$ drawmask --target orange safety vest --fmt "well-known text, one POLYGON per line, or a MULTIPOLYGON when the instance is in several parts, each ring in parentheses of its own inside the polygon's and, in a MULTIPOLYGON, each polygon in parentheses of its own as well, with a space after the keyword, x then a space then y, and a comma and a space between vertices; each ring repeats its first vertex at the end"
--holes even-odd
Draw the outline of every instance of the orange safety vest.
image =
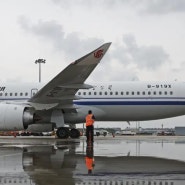
POLYGON ((86 128, 88 126, 92 126, 94 122, 94 119, 92 119, 93 115, 94 114, 88 114, 86 117, 86 128))

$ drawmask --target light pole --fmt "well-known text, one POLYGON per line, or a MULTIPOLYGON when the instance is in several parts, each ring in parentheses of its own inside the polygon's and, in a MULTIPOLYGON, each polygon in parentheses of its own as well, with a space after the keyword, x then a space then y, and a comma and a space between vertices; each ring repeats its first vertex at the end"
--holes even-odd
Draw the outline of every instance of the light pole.
POLYGON ((35 64, 39 64, 39 84, 41 81, 41 63, 45 64, 46 62, 46 60, 44 59, 37 59, 35 62, 35 64))

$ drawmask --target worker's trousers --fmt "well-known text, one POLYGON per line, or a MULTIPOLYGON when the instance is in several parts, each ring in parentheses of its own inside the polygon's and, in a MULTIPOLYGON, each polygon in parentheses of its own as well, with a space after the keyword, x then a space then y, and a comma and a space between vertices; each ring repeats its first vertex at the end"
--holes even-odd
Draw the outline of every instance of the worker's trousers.
POLYGON ((94 142, 94 127, 92 124, 91 126, 87 126, 86 128, 86 132, 87 142, 94 142))

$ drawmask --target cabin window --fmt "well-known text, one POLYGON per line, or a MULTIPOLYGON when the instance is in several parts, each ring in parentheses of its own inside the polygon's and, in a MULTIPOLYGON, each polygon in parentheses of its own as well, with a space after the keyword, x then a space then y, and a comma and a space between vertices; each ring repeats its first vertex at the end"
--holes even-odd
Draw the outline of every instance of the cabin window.
POLYGON ((91 92, 89 92, 89 95, 91 95, 91 92))
POLYGON ((83 95, 86 95, 86 92, 83 92, 83 95))
POLYGON ((28 96, 28 93, 26 91, 25 96, 28 96))
POLYGON ((9 93, 5 93, 5 96, 9 95, 7 94, 9 93))
POLYGON ((98 93, 94 92, 94 96, 95 95, 98 93))
POLYGON ((126 95, 129 95, 129 92, 127 90, 126 95))
POLYGON ((162 93, 163 92, 159 91, 159 95, 162 95, 162 93))
POLYGON ((103 94, 107 95, 107 92, 106 92, 103 94))
POLYGON ((17 96, 17 93, 15 93, 15 96, 17 96))
POLYGON ((10 93, 10 96, 12 96, 12 93, 10 93))
POLYGON ((132 92, 132 95, 134 95, 134 92, 132 92))
POLYGON ((102 92, 99 92, 99 95, 102 95, 102 92))
POLYGON ((123 91, 122 93, 121 91, 121 95, 124 95, 123 91))
POLYGON ((145 92, 143 90, 142 94, 145 95, 145 92))
POLYGON ((164 94, 167 95, 167 91, 165 91, 164 94))
POLYGON ((140 95, 140 92, 138 90, 137 95, 140 95))
POLYGON ((148 95, 151 95, 151 93, 152 92, 148 91, 148 95))
POLYGON ((1 96, 4 94, 0 93, 0 97, 1 96))
POLYGON ((110 95, 113 95, 113 92, 110 92, 110 95))
POLYGON ((78 95, 81 95, 81 92, 78 92, 78 95))
POLYGON ((153 94, 156 95, 156 91, 154 91, 153 94))
POLYGON ((23 93, 20 93, 20 96, 23 96, 23 93))
POLYGON ((115 95, 118 95, 118 92, 115 92, 115 95))
POLYGON ((173 93, 174 92, 170 91, 170 95, 173 95, 173 93))

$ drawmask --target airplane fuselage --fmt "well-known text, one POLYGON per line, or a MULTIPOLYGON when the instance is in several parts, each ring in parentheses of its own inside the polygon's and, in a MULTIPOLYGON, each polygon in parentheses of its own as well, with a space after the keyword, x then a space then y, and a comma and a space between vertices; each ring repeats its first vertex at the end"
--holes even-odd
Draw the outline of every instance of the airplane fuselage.
MULTIPOLYGON (((108 83, 102 83, 92 84, 94 88, 84 90, 80 90, 76 93, 77 99, 72 101, 76 108, 77 112, 72 114, 64 111, 64 119, 66 123, 83 123, 88 110, 92 110, 96 118, 96 121, 136 121, 153 120, 185 115, 185 83, 183 82, 116 82, 108 83)), ((4 85, 0 86, 0 102, 7 101, 5 102, 18 101, 23 101, 26 103, 33 95, 39 91, 43 84, 27 84, 26 86, 22 86, 18 89, 18 85, 8 86, 4 85)), ((50 120, 50 115, 52 111, 45 111, 46 117, 48 118, 47 122, 51 121, 50 120)))
POLYGON ((82 106, 86 109, 91 108, 99 121, 136 121, 153 120, 183 115, 185 114, 185 83, 183 82, 146 82, 122 82, 118 83, 114 83, 100 84, 98 85, 94 84, 95 88, 87 91, 85 90, 77 92, 78 97, 83 95, 83 99, 74 101, 78 106, 82 106))

